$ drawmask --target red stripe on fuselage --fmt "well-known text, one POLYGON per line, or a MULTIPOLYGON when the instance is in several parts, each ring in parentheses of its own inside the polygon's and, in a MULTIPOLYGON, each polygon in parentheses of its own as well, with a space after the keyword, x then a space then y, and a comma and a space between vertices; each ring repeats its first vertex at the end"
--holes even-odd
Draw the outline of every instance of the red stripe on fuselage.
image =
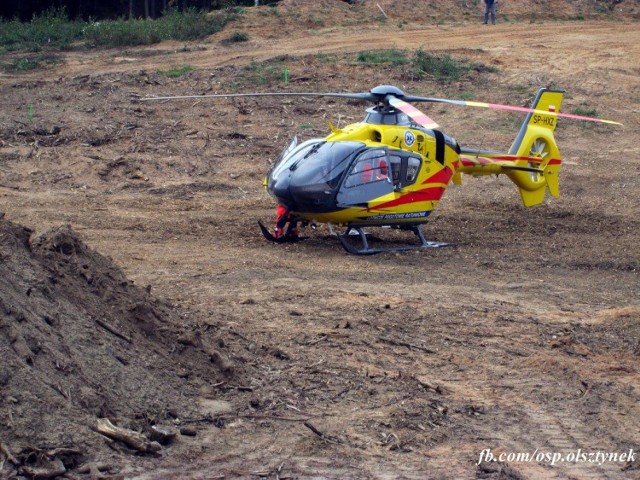
MULTIPOLYGON (((429 201, 439 200, 442 196, 445 190, 443 187, 429 187, 427 188, 410 192, 394 200, 376 206, 376 210, 381 209, 390 208, 411 203, 429 201)), ((448 166, 421 182, 424 184, 442 184, 447 185, 455 172, 448 166)))
POLYGON ((433 201, 440 200, 445 191, 445 187, 430 187, 425 189, 414 191, 406 194, 394 200, 378 205, 374 208, 366 209, 369 210, 380 210, 418 202, 433 201))
POLYGON ((422 182, 422 184, 441 183, 448 184, 454 173, 450 166, 446 166, 445 168, 437 172, 422 182))
MULTIPOLYGON (((508 161, 512 161, 512 162, 525 160, 534 163, 543 163, 544 159, 537 157, 517 156, 519 157, 507 156, 503 156, 501 157, 461 157, 461 159, 463 166, 484 165, 500 162, 508 161)), ((547 165, 557 165, 562 163, 561 159, 550 159, 547 165)))

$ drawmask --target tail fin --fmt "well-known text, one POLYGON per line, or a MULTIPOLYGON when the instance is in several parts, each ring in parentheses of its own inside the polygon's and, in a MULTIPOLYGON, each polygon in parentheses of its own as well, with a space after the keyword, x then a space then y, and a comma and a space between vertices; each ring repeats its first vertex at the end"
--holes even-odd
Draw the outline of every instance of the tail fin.
POLYGON ((528 113, 508 153, 518 158, 517 163, 530 170, 526 171, 513 169, 505 172, 519 188, 524 205, 529 207, 543 202, 547 187, 550 194, 555 197, 559 196, 559 186, 558 175, 561 164, 561 156, 553 134, 558 118, 555 114, 559 112, 563 99, 563 91, 546 88, 541 88, 531 107, 538 111, 528 113))

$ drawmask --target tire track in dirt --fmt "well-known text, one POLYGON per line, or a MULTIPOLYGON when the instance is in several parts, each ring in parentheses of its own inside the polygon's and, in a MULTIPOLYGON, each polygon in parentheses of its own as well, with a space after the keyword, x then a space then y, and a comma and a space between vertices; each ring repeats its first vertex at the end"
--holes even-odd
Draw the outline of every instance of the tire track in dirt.
POLYGON ((500 453, 509 454, 530 454, 530 460, 505 463, 514 469, 522 472, 526 478, 540 478, 623 479, 629 477, 622 470, 626 463, 603 462, 578 462, 558 461, 552 465, 549 455, 545 458, 540 455, 560 454, 564 456, 581 453, 610 452, 623 453, 629 449, 622 449, 600 438, 594 439, 593 433, 582 428, 583 424, 575 421, 575 415, 569 411, 550 411, 533 404, 521 404, 519 407, 520 415, 511 412, 506 414, 516 417, 517 421, 502 423, 500 430, 492 428, 482 432, 487 435, 492 435, 495 443, 492 449, 495 455, 500 453), (543 460, 538 462, 537 457, 543 460))

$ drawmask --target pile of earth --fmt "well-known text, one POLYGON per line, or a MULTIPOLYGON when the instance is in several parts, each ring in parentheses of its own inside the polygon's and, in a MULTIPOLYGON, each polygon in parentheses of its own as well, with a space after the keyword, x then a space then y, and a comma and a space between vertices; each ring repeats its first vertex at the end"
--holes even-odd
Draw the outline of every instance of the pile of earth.
MULTIPOLYGON (((372 27, 386 24, 409 30, 419 25, 438 25, 461 22, 480 23, 485 9, 483 0, 431 0, 427 2, 418 2, 407 0, 281 0, 258 8, 248 8, 219 34, 228 48, 229 31, 248 33, 251 38, 277 38, 281 35, 275 31, 285 32, 334 30, 341 27, 352 28, 357 25, 372 27)), ((598 20, 621 21, 640 18, 640 0, 504 0, 497 3, 498 24, 518 22, 539 23, 549 21, 572 20, 578 22, 585 20, 598 20)), ((423 47, 429 49, 428 43, 423 47)))
MULTIPOLYGON (((576 20, 606 16, 611 18, 624 17, 637 18, 640 14, 640 2, 636 0, 510 0, 496 3, 502 21, 516 20, 521 21, 538 21, 556 19, 572 19, 576 20)), ((403 19, 417 22, 430 20, 443 21, 467 20, 482 14, 484 10, 484 2, 480 0, 431 0, 427 2, 409 2, 405 0, 357 0, 348 2, 358 10, 362 7, 366 10, 392 20, 403 19)), ((282 0, 276 4, 283 10, 315 8, 319 13, 326 12, 332 8, 340 8, 331 0, 312 1, 308 0, 282 0)))
MULTIPOLYGON (((615 16, 639 15, 640 11, 640 3, 636 0, 509 0, 497 2, 497 8, 504 19, 515 20, 545 20, 563 18, 572 18, 576 19, 597 17, 602 15, 615 16)), ((413 7, 422 12, 418 17, 411 18, 431 17, 432 15, 449 20, 458 19, 464 19, 468 16, 484 12, 484 0, 432 0, 426 3, 412 2, 406 2, 402 0, 365 0, 364 4, 370 9, 376 9, 380 13, 380 6, 389 17, 396 15, 401 16, 413 7)), ((303 0, 282 0, 286 2, 305 1, 303 0)))
POLYGON ((150 289, 135 286, 112 261, 89 248, 69 226, 61 226, 36 236, 31 230, 6 220, 0 215, 0 477, 52 478, 71 470, 81 472, 99 465, 101 470, 117 469, 117 456, 127 454, 161 455, 163 447, 156 443, 180 442, 180 434, 195 435, 190 419, 199 418, 193 398, 200 395, 202 386, 242 372, 233 369, 217 342, 215 348, 209 347, 209 338, 214 332, 201 332, 174 307, 156 299, 150 293, 150 289), (96 432, 99 419, 106 419, 126 433, 123 443, 96 432))

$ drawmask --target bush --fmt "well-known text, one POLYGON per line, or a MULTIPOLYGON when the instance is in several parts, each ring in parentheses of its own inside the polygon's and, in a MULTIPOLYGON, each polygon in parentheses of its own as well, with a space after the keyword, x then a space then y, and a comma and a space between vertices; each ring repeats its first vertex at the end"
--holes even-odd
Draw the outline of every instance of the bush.
POLYGON ((81 37, 84 22, 70 22, 63 7, 57 10, 52 8, 38 16, 34 16, 30 22, 24 23, 16 20, 8 21, 0 20, 0 42, 7 51, 23 50, 30 51, 38 51, 45 47, 50 47, 59 49, 68 47, 74 41, 81 37))
POLYGON ((434 77, 439 80, 458 80, 472 69, 472 65, 456 60, 447 55, 441 57, 435 56, 425 52, 421 49, 416 51, 412 61, 412 65, 413 73, 419 78, 429 75, 434 77))
POLYGON ((357 53, 357 62, 369 64, 379 64, 390 63, 394 65, 401 65, 406 63, 406 53, 403 51, 395 49, 390 49, 386 50, 364 51, 357 53))
POLYGON ((97 22, 69 21, 65 9, 49 9, 26 24, 16 20, 8 21, 0 20, 0 43, 6 51, 24 50, 29 51, 39 51, 44 48, 66 49, 73 41, 84 41, 91 46, 116 47, 146 45, 169 39, 184 41, 200 39, 219 31, 236 15, 231 12, 221 12, 210 15, 203 11, 192 9, 183 12, 173 9, 165 12, 163 16, 157 19, 110 20, 97 22))
POLYGON ((30 54, 26 56, 17 57, 8 62, 0 62, 0 70, 19 73, 34 70, 40 68, 45 64, 49 65, 59 63, 60 60, 55 56, 44 54, 37 54, 30 54))
POLYGON ((243 32, 234 32, 227 40, 232 43, 236 43, 245 42, 249 40, 249 36, 247 33, 243 32))
POLYGON ((159 74, 165 75, 169 77, 176 78, 181 76, 189 72, 194 70, 193 66, 187 65, 179 68, 175 68, 168 70, 162 71, 158 71, 159 74))
POLYGON ((230 18, 225 12, 210 16, 205 12, 192 9, 182 12, 173 9, 168 11, 159 19, 121 20, 88 23, 84 31, 84 38, 93 45, 97 46, 116 47, 153 44, 163 40, 180 40, 184 41, 200 39, 221 30, 230 18))
POLYGON ((153 20, 125 20, 121 19, 112 21, 98 22, 89 23, 84 30, 84 38, 93 46, 116 47, 142 45, 146 45, 159 42, 162 39, 153 20))
POLYGON ((228 14, 223 12, 213 15, 209 15, 205 12, 191 8, 184 12, 180 12, 176 9, 172 9, 164 13, 162 17, 155 21, 160 23, 159 24, 163 39, 186 40, 193 40, 200 39, 222 30, 230 18, 228 14))

